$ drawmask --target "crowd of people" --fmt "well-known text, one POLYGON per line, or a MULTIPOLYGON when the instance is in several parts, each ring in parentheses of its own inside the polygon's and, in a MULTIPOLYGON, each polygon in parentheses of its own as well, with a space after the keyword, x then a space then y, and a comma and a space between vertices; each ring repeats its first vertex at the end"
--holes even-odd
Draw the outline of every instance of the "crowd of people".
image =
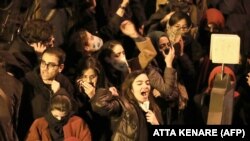
POLYGON ((149 127, 157 125, 207 125, 207 119, 211 85, 212 81, 209 77, 211 71, 222 64, 213 63, 210 59, 210 43, 212 34, 236 34, 241 38, 239 64, 225 64, 234 82, 233 89, 239 95, 234 95, 233 99, 232 120, 230 124, 235 125, 250 125, 249 103, 250 81, 250 2, 246 0, 113 0, 60 0, 6 0, 0 5, 1 23, 0 34, 0 140, 7 141, 33 141, 37 140, 50 141, 116 141, 120 140, 133 141, 149 141, 149 127), (20 21, 14 24, 11 18, 15 18, 20 21))

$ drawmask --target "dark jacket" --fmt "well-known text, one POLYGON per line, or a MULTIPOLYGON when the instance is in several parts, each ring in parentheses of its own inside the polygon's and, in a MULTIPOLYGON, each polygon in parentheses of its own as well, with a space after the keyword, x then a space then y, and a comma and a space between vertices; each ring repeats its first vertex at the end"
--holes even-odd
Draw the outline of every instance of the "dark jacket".
MULTIPOLYGON (((23 92, 21 104, 20 109, 20 116, 19 121, 20 125, 18 129, 19 135, 21 139, 26 135, 29 128, 33 121, 37 118, 41 117, 47 112, 50 100, 50 97, 54 94, 50 87, 44 84, 40 76, 39 70, 38 68, 26 74, 24 81, 23 79, 24 88, 24 92, 23 92)), ((74 92, 74 88, 70 81, 63 75, 59 73, 56 79, 60 84, 61 88, 59 89, 57 93, 64 93, 69 94, 72 99, 74 92)))
POLYGON ((1 100, 0 105, 0 140, 7 141, 18 141, 17 135, 16 132, 17 122, 19 109, 21 98, 23 86, 21 82, 8 74, 4 71, 5 70, 0 69, 0 88, 1 92, 0 97, 1 100))
MULTIPOLYGON (((103 89, 98 89, 95 96, 90 99, 93 110, 101 115, 111 117, 112 127, 113 132, 112 139, 114 141, 124 141, 122 140, 131 141, 147 141, 148 139, 148 129, 150 125, 146 122, 145 114, 139 106, 138 103, 132 100, 129 100, 124 97, 121 96, 117 97, 112 96, 111 92, 109 90, 103 89)), ((161 113, 159 108, 154 102, 150 101, 150 109, 155 113, 158 120, 160 124, 163 124, 161 113)))
MULTIPOLYGON (((97 22, 99 25, 97 26, 101 27, 109 22, 113 15, 115 15, 116 12, 120 5, 122 0, 99 0, 98 2, 97 0, 97 5, 96 9, 97 15, 97 22)), ((126 9, 126 12, 124 16, 125 19, 129 19, 133 21, 135 23, 136 27, 141 27, 144 23, 146 21, 146 17, 141 3, 140 0, 131 0, 129 4, 126 9)))
POLYGON ((107 117, 100 115, 94 111, 93 110, 91 106, 90 100, 88 96, 84 92, 80 92, 77 94, 77 98, 76 98, 78 106, 78 110, 77 115, 84 119, 84 121, 86 121, 88 125, 92 135, 92 140, 95 141, 110 141, 111 139, 112 132, 110 128, 111 127, 110 123, 110 119, 107 117))
POLYGON ((19 64, 24 71, 26 73, 33 70, 37 65, 39 61, 37 60, 39 60, 33 48, 31 47, 23 40, 19 37, 12 43, 12 44, 9 50, 9 52, 13 54, 13 55, 19 63, 19 64))

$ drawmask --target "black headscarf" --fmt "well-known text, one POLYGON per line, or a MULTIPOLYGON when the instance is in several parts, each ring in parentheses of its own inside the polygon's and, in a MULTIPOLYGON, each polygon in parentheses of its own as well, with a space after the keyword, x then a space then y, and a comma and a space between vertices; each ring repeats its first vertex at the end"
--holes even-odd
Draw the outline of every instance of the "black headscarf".
POLYGON ((149 33, 148 36, 151 40, 153 45, 154 45, 154 47, 157 52, 156 60, 158 67, 162 70, 160 71, 164 71, 166 64, 164 60, 164 57, 160 51, 159 39, 164 36, 168 37, 167 36, 166 33, 161 31, 153 31, 149 33))

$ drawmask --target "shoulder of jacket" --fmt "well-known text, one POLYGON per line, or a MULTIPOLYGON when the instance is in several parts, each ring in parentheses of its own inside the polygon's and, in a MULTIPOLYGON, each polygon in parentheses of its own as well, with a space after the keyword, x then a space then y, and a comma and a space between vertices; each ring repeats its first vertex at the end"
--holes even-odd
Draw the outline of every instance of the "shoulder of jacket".
POLYGON ((48 127, 48 123, 46 119, 44 118, 46 117, 42 117, 35 119, 35 121, 33 123, 33 124, 38 126, 39 127, 43 127, 44 128, 48 127))

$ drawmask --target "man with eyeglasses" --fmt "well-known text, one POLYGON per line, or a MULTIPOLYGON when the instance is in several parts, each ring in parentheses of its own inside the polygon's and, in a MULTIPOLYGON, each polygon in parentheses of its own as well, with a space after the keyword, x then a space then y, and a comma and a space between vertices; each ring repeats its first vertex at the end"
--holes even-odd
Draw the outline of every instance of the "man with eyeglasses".
POLYGON ((32 123, 36 118, 44 116, 44 115, 48 109, 48 104, 49 106, 50 99, 54 94, 59 93, 63 91, 69 94, 69 96, 73 98, 74 88, 69 79, 61 73, 64 67, 65 56, 66 57, 65 53, 62 49, 54 47, 56 48, 47 48, 42 54, 41 58, 40 65, 32 71, 26 74, 23 81, 24 87, 24 92, 22 98, 20 109, 19 120, 18 133, 20 140, 23 140, 29 128, 32 123))

